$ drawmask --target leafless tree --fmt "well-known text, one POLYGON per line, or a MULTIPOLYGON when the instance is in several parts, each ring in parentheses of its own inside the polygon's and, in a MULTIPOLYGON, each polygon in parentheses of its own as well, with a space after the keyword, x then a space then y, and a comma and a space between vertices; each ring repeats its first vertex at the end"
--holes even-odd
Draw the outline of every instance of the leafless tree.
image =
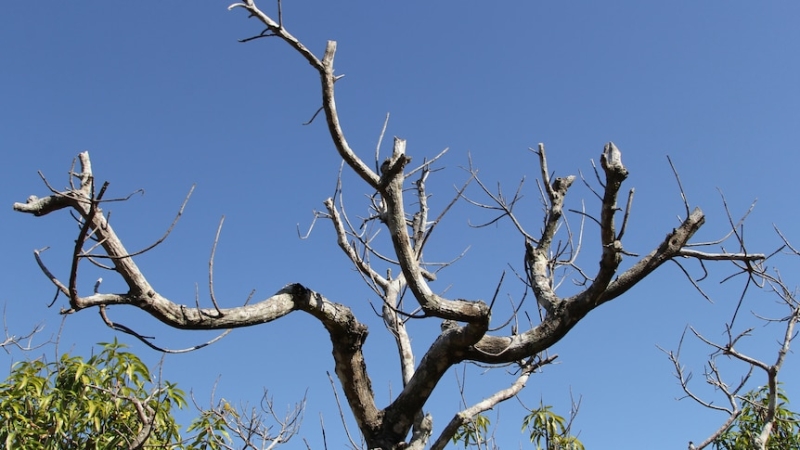
MULTIPOLYGON (((742 414, 744 405, 753 400, 746 395, 752 391, 750 382, 755 369, 762 371, 765 378, 766 396, 766 406, 760 413, 763 425, 757 435, 752 436, 752 449, 766 450, 775 426, 777 408, 779 401, 779 377, 781 369, 790 350, 791 343, 796 334, 795 328, 800 318, 800 303, 797 299, 795 290, 790 289, 777 270, 770 273, 760 268, 755 269, 747 263, 739 265, 741 270, 737 273, 749 277, 731 318, 725 325, 726 340, 721 344, 708 339, 693 327, 688 328, 696 338, 713 349, 706 363, 704 374, 705 381, 721 394, 725 401, 720 404, 705 398, 691 389, 689 385, 692 375, 681 363, 680 355, 685 336, 685 331, 676 351, 665 351, 675 368, 675 374, 686 397, 691 399, 706 408, 724 413, 727 417, 719 428, 698 444, 689 441, 689 450, 698 450, 708 447, 734 425, 742 414), (770 364, 762 358, 753 356, 737 349, 736 345, 744 339, 752 336, 754 328, 750 327, 736 333, 736 319, 746 298, 747 288, 752 285, 769 288, 779 299, 779 303, 785 307, 785 316, 777 318, 770 318, 754 314, 757 319, 766 323, 774 323, 783 324, 781 337, 778 341, 774 362, 770 364), (730 374, 726 377, 717 362, 721 358, 732 359, 743 364, 747 369, 735 383, 725 382, 726 378, 731 379, 730 374)), ((786 249, 793 255, 800 255, 778 230, 783 244, 774 254, 786 249)), ((742 245, 741 233, 735 233, 742 245)), ((760 405, 750 405, 758 409, 763 407, 760 405)))
POLYGON ((317 217, 332 222, 338 245, 381 301, 380 312, 385 326, 395 339, 402 374, 403 388, 386 406, 377 405, 362 348, 369 330, 348 305, 337 303, 301 284, 288 284, 267 299, 234 307, 221 307, 210 288, 211 309, 168 299, 155 290, 135 262, 136 253, 128 252, 103 209, 108 184, 97 183, 88 152, 80 154, 71 180, 76 180, 67 191, 50 188, 50 195, 14 204, 14 210, 41 216, 63 209, 71 209, 80 225, 68 279, 64 283, 47 268, 37 251, 36 256, 44 273, 70 302, 66 314, 97 307, 107 325, 135 335, 135 331, 110 320, 104 309, 110 305, 128 305, 143 310, 165 324, 180 329, 222 330, 266 324, 299 310, 317 319, 330 334, 336 376, 368 449, 403 449, 442 448, 464 421, 490 409, 520 391, 533 371, 555 358, 546 352, 593 309, 622 295, 665 263, 681 260, 726 261, 755 264, 766 257, 762 254, 710 250, 716 246, 689 243, 692 237, 705 222, 704 212, 688 207, 677 228, 667 227, 664 239, 644 257, 631 254, 623 246, 634 192, 623 193, 622 186, 628 174, 619 150, 612 142, 606 143, 595 168, 599 213, 576 212, 582 225, 574 230, 564 216, 566 196, 576 176, 553 178, 542 143, 533 151, 538 161, 544 215, 540 231, 532 232, 515 210, 521 195, 519 189, 511 199, 485 185, 470 166, 465 184, 458 188, 451 203, 438 213, 429 210, 427 184, 438 156, 412 168, 403 139, 394 139, 391 154, 381 161, 379 145, 375 152, 375 169, 348 144, 336 110, 334 58, 338 46, 330 40, 320 59, 283 26, 280 2, 275 20, 250 1, 230 5, 230 9, 243 9, 265 27, 260 34, 242 41, 270 37, 289 45, 320 75, 322 111, 332 141, 345 166, 366 183, 372 215, 354 221, 345 213, 340 190, 324 202, 325 208, 317 217), (450 264, 429 263, 423 255, 444 215, 460 199, 497 213, 495 220, 510 220, 524 241, 524 264, 518 277, 534 295, 536 303, 527 308, 520 299, 513 315, 498 324, 491 323, 494 301, 446 297, 433 289, 438 271, 450 264), (435 437, 432 418, 424 406, 448 369, 465 361, 492 367, 516 367, 516 379, 508 386, 499 386, 495 394, 456 413, 435 437), (93 293, 78 292, 79 264, 87 260, 116 272, 129 288, 125 293, 103 293, 97 284, 93 293), (411 320, 431 320, 441 324, 441 333, 417 362, 406 325, 411 320), (584 220, 600 231, 595 270, 577 263, 582 244, 584 220), (557 291, 566 271, 577 275, 578 291, 562 297, 557 291), (390 242, 391 254, 379 251, 374 230, 380 228, 390 242), (467 185, 474 183, 485 200, 466 197, 467 185), (626 270, 619 268, 624 256, 636 259, 626 270), (626 206, 617 204, 621 192, 626 206))
MULTIPOLYGON (((211 416, 208 422, 215 422, 225 428, 229 433, 241 446, 241 450, 271 450, 290 441, 299 432, 305 408, 305 397, 282 415, 276 409, 273 399, 265 388, 258 408, 245 404, 233 405, 223 398, 216 400, 212 391, 210 406, 206 407, 200 405, 192 395, 192 399, 198 412, 207 416, 211 416)), ((233 450, 235 448, 220 435, 211 435, 207 436, 220 448, 233 450)))

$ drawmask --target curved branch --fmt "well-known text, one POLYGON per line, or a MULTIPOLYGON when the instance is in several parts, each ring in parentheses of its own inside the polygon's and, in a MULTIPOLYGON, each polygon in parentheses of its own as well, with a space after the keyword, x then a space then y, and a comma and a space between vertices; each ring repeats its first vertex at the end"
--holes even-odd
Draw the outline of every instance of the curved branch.
POLYGON ((239 7, 246 9, 251 15, 266 25, 268 30, 291 46, 295 50, 320 74, 324 110, 330 135, 339 153, 346 162, 360 177, 372 187, 378 189, 379 176, 369 168, 355 153, 350 147, 345 137, 341 126, 336 108, 334 90, 334 84, 340 77, 334 75, 333 62, 336 50, 336 41, 328 41, 322 60, 318 59, 314 54, 280 24, 276 22, 256 7, 252 0, 241 3, 229 5, 229 10, 239 7))
MULTIPOLYGON (((393 156, 385 162, 379 190, 386 205, 387 211, 386 217, 388 230, 391 236, 392 243, 400 265, 409 287, 425 313, 439 318, 467 322, 481 322, 485 324, 477 329, 488 328, 489 309, 486 304, 480 301, 452 300, 445 299, 436 294, 431 290, 426 281, 416 253, 412 247, 406 223, 406 217, 403 202, 403 168, 410 160, 405 154, 405 140, 395 138, 393 156)), ((481 335, 475 335, 475 342, 481 335)))

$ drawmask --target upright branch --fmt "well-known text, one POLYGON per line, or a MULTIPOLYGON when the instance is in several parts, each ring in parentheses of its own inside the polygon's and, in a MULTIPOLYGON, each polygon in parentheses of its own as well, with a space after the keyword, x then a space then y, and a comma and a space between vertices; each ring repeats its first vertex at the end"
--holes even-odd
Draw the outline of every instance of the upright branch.
POLYGON ((227 9, 243 8, 249 12, 249 17, 253 17, 260 21, 266 28, 257 37, 275 36, 284 41, 297 52, 319 73, 322 87, 322 106, 325 112, 329 133, 337 150, 345 162, 366 182, 372 187, 377 188, 380 177, 364 163, 349 146, 341 126, 336 108, 334 86, 335 82, 343 76, 335 76, 333 64, 336 51, 336 41, 328 41, 325 52, 321 60, 317 57, 295 37, 286 30, 281 23, 275 21, 259 9, 252 0, 231 4, 227 9))
POLYGON ((706 218, 698 207, 677 227, 669 230, 661 243, 622 272, 619 268, 625 252, 622 242, 633 199, 630 191, 619 231, 615 217, 621 210, 616 200, 628 173, 618 148, 609 141, 600 156, 603 193, 596 218, 581 208, 581 227, 576 236, 565 217, 565 201, 576 176, 552 178, 543 144, 537 149, 544 207, 543 225, 539 233, 529 232, 517 215, 522 185, 510 200, 489 190, 471 167, 469 179, 457 190, 452 201, 437 215, 429 209, 427 183, 432 164, 441 154, 410 171, 405 139, 395 138, 390 155, 373 169, 360 158, 347 141, 336 107, 334 89, 338 77, 334 70, 335 41, 329 41, 321 59, 284 28, 280 3, 275 21, 249 0, 229 6, 244 9, 265 27, 261 33, 247 40, 275 37, 295 50, 320 75, 322 108, 332 143, 346 166, 368 185, 370 215, 358 225, 348 216, 341 193, 341 174, 335 195, 323 202, 325 209, 314 217, 331 220, 339 248, 382 303, 375 310, 395 340, 404 388, 383 408, 376 405, 362 349, 368 333, 367 326, 358 320, 349 306, 328 300, 322 294, 300 284, 288 284, 266 299, 231 307, 213 293, 213 278, 209 284, 211 307, 169 300, 157 291, 134 262, 134 255, 126 250, 102 209, 107 184, 97 193, 88 152, 79 154, 80 171, 73 174, 79 184, 61 192, 53 189, 47 198, 30 197, 25 203, 14 203, 14 210, 40 216, 62 209, 71 209, 79 219, 81 228, 74 251, 68 284, 62 283, 35 253, 44 274, 70 301, 70 313, 97 306, 107 324, 106 305, 126 305, 141 309, 167 325, 181 329, 231 329, 268 323, 299 310, 317 319, 330 335, 336 375, 368 449, 424 448, 433 432, 432 419, 423 408, 445 373, 454 365, 467 361, 491 365, 520 365, 520 373, 510 385, 457 414, 436 439, 435 448, 448 441, 461 423, 518 393, 538 363, 549 359, 544 352, 564 336, 594 308, 621 295, 666 262, 678 258, 731 261, 747 264, 765 259, 763 254, 689 251, 687 245, 706 218), (450 263, 433 264, 425 260, 424 250, 432 241, 433 232, 456 200, 466 198, 465 190, 473 179, 490 201, 469 203, 499 213, 492 223, 507 217, 524 240, 524 278, 536 298, 541 321, 500 336, 489 329, 493 303, 475 298, 447 298, 433 289, 437 271, 450 263), (98 283, 92 292, 82 293, 77 282, 80 263, 101 249, 128 288, 124 293, 103 293, 98 283), (598 268, 592 277, 575 263, 587 217, 599 226, 598 268), (407 321, 429 319, 440 326, 441 332, 416 362, 406 325, 407 321), (574 269, 584 278, 579 292, 567 297, 559 295, 557 277, 562 269, 574 269), (376 246, 377 228, 385 229, 390 245, 376 246), (393 255, 382 254, 378 249, 389 246, 393 255))
MULTIPOLYGON (((677 227, 671 230, 658 246, 623 271, 617 271, 624 255, 632 255, 623 249, 622 236, 629 213, 625 211, 622 225, 618 232, 614 216, 620 211, 617 201, 621 187, 629 172, 623 164, 620 150, 612 142, 604 146, 600 159, 604 176, 601 180, 603 191, 598 218, 588 216, 598 225, 600 233, 599 268, 594 277, 588 277, 588 287, 568 297, 561 297, 556 292, 557 271, 566 265, 582 274, 587 272, 574 264, 574 258, 558 259, 562 252, 560 248, 553 248, 554 237, 566 222, 563 216, 566 194, 574 180, 574 176, 551 178, 544 146, 540 145, 537 153, 546 195, 545 221, 541 233, 536 237, 525 229, 515 212, 516 201, 508 202, 500 195, 492 193, 479 179, 478 184, 494 205, 471 201, 476 205, 499 211, 502 217, 508 217, 525 238, 525 267, 528 283, 545 313, 541 323, 522 333, 506 337, 485 335, 468 353, 468 358, 487 363, 501 363, 519 360, 547 349, 561 338, 580 320, 596 307, 623 294, 666 262, 678 258, 700 258, 686 250, 691 238, 706 220, 702 212, 698 207, 677 227)), ((766 256, 762 254, 735 254, 724 252, 703 252, 704 259, 711 255, 719 261, 762 261, 766 256)), ((626 208, 630 209, 633 199, 629 194, 626 208)), ((570 239, 582 239, 571 235, 570 239)))

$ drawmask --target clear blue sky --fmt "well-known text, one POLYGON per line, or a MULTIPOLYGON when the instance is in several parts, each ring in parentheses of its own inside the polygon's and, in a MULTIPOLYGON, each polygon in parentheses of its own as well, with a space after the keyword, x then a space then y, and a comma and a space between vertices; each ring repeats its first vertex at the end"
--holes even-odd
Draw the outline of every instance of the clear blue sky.
MULTIPOLYGON (((793 2, 502 2, 344 2, 287 0, 284 4, 284 25, 320 56, 327 39, 337 40, 338 104, 345 132, 360 156, 370 159, 386 112, 392 113, 387 135, 408 139, 408 153, 418 162, 450 147, 432 184, 434 207, 444 205, 464 178, 469 154, 489 185, 500 181, 508 192, 527 174, 525 218, 531 231, 540 225, 536 160, 526 149, 544 141, 556 175, 588 174, 606 141, 615 141, 631 174, 626 185, 637 189, 625 249, 644 255, 673 227, 684 210, 665 155, 673 157, 690 200, 709 215, 697 241, 721 237, 727 224, 717 188, 724 192, 735 215, 759 199, 746 231, 751 251, 769 252, 778 246, 772 223, 800 245, 795 209, 800 125, 800 4, 793 2)), ((196 282, 204 299, 208 255, 219 217, 227 215, 216 264, 216 293, 228 307, 242 303, 252 288, 261 299, 290 282, 301 282, 349 306, 372 328, 366 351, 376 393, 383 402, 401 386, 392 342, 368 306, 375 299, 337 248, 328 222, 320 222, 309 240, 297 239, 296 224, 305 229, 334 187, 339 161, 321 122, 302 127, 320 105, 317 74, 283 43, 270 38, 242 45, 235 41, 262 30, 241 11, 226 12, 227 2, 1 2, 0 7, 0 142, 5 170, 0 182, 2 291, 9 331, 18 334, 43 321, 48 335, 57 332, 64 299, 48 310, 54 290, 37 268, 31 250, 51 245, 44 258, 58 275, 68 278, 69 253, 77 231, 66 213, 39 219, 11 212, 12 202, 48 193, 35 172, 40 169, 55 187, 65 187, 70 161, 79 151, 90 150, 97 179, 111 181, 110 195, 123 196, 142 187, 147 195, 113 206, 113 222, 129 249, 143 248, 163 233, 192 183, 199 185, 181 223, 166 243, 138 260, 153 285, 171 300, 193 304, 196 282)), ((575 428, 588 448, 681 448, 710 434, 725 418, 685 400, 658 345, 674 349, 686 323, 721 341, 743 280, 717 284, 732 268, 715 269, 704 285, 716 302, 712 305, 696 294, 674 265, 667 265, 636 289, 594 312, 553 349, 560 362, 532 377, 521 399, 532 407, 542 399, 566 414, 571 391, 584 399, 575 428)), ((323 415, 330 449, 346 443, 325 372, 334 369, 327 336, 316 321, 298 314, 275 323, 238 331, 208 349, 165 359, 164 377, 194 391, 202 404, 219 376, 217 395, 233 401, 257 401, 264 386, 280 405, 310 394, 303 434, 315 449, 322 448, 318 416, 323 415)), ((455 209, 427 258, 448 261, 470 245, 467 257, 444 273, 434 288, 468 298, 490 298, 501 272, 510 265, 520 270, 523 242, 507 223, 479 231, 468 226, 488 216, 464 204, 455 209)), ((59 349, 88 354, 93 344, 116 336, 152 363, 160 357, 129 337, 109 331, 92 309, 67 317, 59 349)), ((111 318, 157 338, 157 344, 177 349, 203 342, 210 334, 173 331, 134 310, 112 307, 111 318)), ((528 447, 519 431, 521 412, 515 399, 501 406, 497 435, 502 448, 528 447)), ((495 376, 469 369, 467 402, 471 403, 512 381, 501 368, 495 376)), ((443 386, 428 406, 439 431, 459 406, 453 387, 443 386)), ((772 362, 780 327, 761 327, 743 349, 772 362)), ((777 317, 782 313, 769 294, 755 292, 747 301, 740 328, 751 322, 750 310, 777 317)), ((693 387, 710 396, 701 377, 707 348, 688 342, 684 362, 695 374, 693 387)), ((343 189, 352 215, 366 214, 365 184, 348 175, 343 189)), ((798 410, 800 361, 792 354, 781 376, 798 410)), ((438 323, 413 324, 418 358, 438 329, 438 323)), ((596 212, 597 203, 590 192, 576 184, 570 206, 596 212)), ((797 258, 775 259, 791 287, 799 283, 797 258)), ((584 262, 591 271, 596 267, 595 229, 588 225, 584 262)), ((519 300, 521 289, 509 282, 501 295, 519 300)), ((743 367, 733 365, 725 372, 734 383, 743 367)), ((103 289, 123 289, 107 274, 103 289)), ((96 276, 87 275, 81 287, 88 292, 96 276)))

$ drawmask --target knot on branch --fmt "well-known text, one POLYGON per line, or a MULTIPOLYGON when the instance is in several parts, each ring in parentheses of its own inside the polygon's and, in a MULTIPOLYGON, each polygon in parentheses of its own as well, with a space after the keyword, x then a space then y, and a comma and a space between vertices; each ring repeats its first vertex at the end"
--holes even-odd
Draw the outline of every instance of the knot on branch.
POLYGON ((380 186, 386 188, 395 180, 399 178, 402 174, 406 165, 411 162, 411 158, 403 154, 399 154, 386 159, 382 164, 380 169, 381 171, 381 177, 379 182, 380 186))
POLYGON ((571 175, 566 178, 560 177, 555 179, 552 185, 553 189, 558 196, 561 197, 571 185, 575 178, 575 176, 571 175))
POLYGON ((456 321, 447 319, 443 321, 440 326, 442 332, 444 332, 451 329, 455 329, 459 327, 458 323, 456 321))

